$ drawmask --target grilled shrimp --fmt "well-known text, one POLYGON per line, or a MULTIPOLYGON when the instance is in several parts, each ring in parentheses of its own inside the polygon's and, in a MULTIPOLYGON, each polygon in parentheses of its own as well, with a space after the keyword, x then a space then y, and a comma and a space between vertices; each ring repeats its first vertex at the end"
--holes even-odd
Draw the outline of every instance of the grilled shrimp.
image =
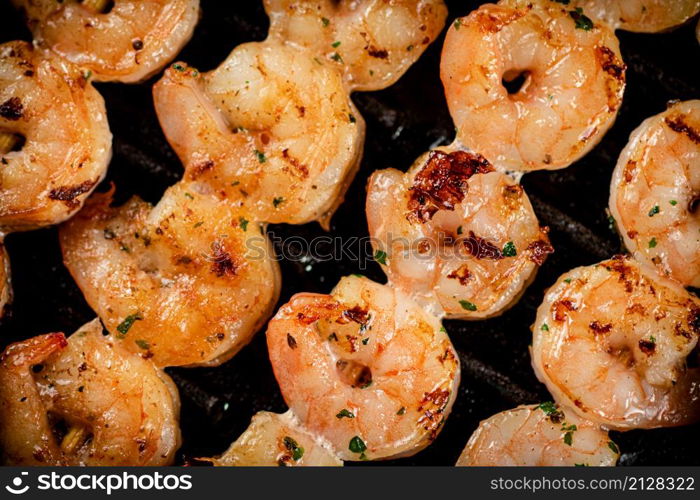
POLYGON ((700 333, 700 301, 674 282, 665 279, 628 257, 617 257, 593 266, 577 268, 563 275, 546 294, 533 327, 532 361, 536 374, 560 404, 569 406, 582 417, 613 429, 650 428, 688 424, 700 420, 700 372, 697 346, 700 333))
POLYGON ((418 58, 425 49, 438 35, 444 25, 447 10, 442 0, 370 0, 359 2, 355 1, 319 0, 265 0, 265 6, 271 22, 270 36, 309 48, 317 55, 336 64, 345 74, 345 78, 350 88, 358 90, 378 90, 393 84, 418 58))
POLYGON ((573 0, 570 4, 572 8, 579 7, 592 17, 606 22, 615 28, 636 32, 653 33, 667 30, 686 22, 700 11, 700 0, 573 0))
POLYGON ((93 320, 67 339, 60 332, 44 335, 11 345, 0 358, 0 445, 3 463, 7 465, 85 465, 89 466, 170 465, 180 442, 178 418, 179 400, 175 386, 165 373, 155 369, 151 363, 122 349, 118 344, 103 336, 99 320, 93 320))
POLYGON ((169 189, 155 207, 135 198, 118 208, 110 207, 111 193, 93 196, 83 211, 61 228, 60 237, 65 263, 90 305, 98 314, 111 334, 114 342, 153 361, 159 366, 188 365, 217 365, 228 359, 247 343, 272 312, 280 287, 279 271, 261 224, 254 222, 247 211, 193 185, 179 183, 169 189))
POLYGON ((33 48, 29 43, 16 41, 0 44, 0 232, 4 233, 35 228, 58 223, 70 217, 79 209, 88 195, 104 176, 111 154, 111 134, 108 126, 103 99, 77 68, 46 52, 33 48))
POLYGON ((342 466, 343 462, 336 457, 328 445, 323 443, 300 426, 296 418, 290 410, 283 414, 278 414, 262 411, 253 416, 251 423, 244 433, 234 442, 224 454, 217 458, 209 459, 215 466, 342 466))
POLYGON ((549 253, 553 250, 549 243, 546 228, 541 229, 524 190, 507 175, 495 171, 489 162, 479 155, 460 151, 449 152, 436 150, 420 157, 407 174, 391 169, 376 172, 369 181, 367 208, 369 230, 382 264, 392 284, 413 295, 418 302, 426 304, 437 315, 444 313, 449 317, 467 319, 485 318, 499 314, 519 297, 549 253))
POLYGON ((601 23, 594 23, 583 13, 557 2, 546 0, 505 0, 496 5, 488 4, 455 21, 448 32, 442 54, 441 73, 449 109, 457 128, 457 140, 471 150, 482 154, 498 168, 523 171, 564 168, 580 158, 595 146, 613 123, 622 100, 625 83, 625 66, 621 59, 618 42, 611 28, 601 23))
POLYGON ((592 423, 581 419, 572 411, 549 402, 538 405, 520 406, 514 409, 499 413, 481 422, 478 428, 472 435, 457 462, 456 466, 614 466, 619 458, 618 446, 609 438, 608 433, 592 423))
POLYGON ((205 183, 238 199, 242 199, 257 221, 300 223, 326 218, 333 211, 358 167, 362 152, 365 124, 345 90, 341 75, 332 66, 332 62, 316 59, 306 51, 275 42, 245 44, 236 48, 220 67, 205 75, 180 63, 171 66, 154 88, 155 107, 166 136, 185 166, 186 177, 193 182, 205 183))
POLYGON ((182 47, 189 41, 199 17, 199 0, 87 0, 67 2, 51 0, 12 0, 15 5, 25 13, 30 28, 38 45, 47 48, 91 73, 97 81, 139 82, 154 74, 175 57, 182 47))
POLYGON ((387 459, 415 454, 435 439, 451 409, 459 382, 459 360, 439 320, 425 312, 404 293, 360 277, 347 277, 342 279, 330 295, 298 294, 280 309, 268 326, 267 338, 271 364, 285 400, 306 430, 330 443, 339 457, 344 460, 387 459))
POLYGON ((633 132, 629 143, 620 156, 612 179, 609 206, 626 245, 638 260, 656 267, 661 273, 686 285, 700 287, 700 100, 672 104, 665 112, 646 120, 633 132))

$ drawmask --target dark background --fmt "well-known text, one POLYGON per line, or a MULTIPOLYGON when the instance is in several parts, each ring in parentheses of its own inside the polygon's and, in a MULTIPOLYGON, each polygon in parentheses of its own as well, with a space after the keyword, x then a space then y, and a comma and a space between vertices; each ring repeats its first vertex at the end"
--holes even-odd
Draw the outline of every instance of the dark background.
MULTIPOLYGON (((606 212, 610 175, 631 131, 644 119, 665 109, 667 100, 700 98, 698 71, 700 51, 692 23, 667 34, 646 35, 618 32, 627 69, 628 86, 616 124, 590 154, 566 170, 526 174, 523 183, 542 224, 550 225, 552 242, 556 250, 518 304, 499 318, 477 322, 447 321, 446 327, 462 361, 462 381, 457 401, 444 429, 434 444, 414 457, 394 461, 366 463, 360 465, 452 465, 480 420, 517 405, 551 399, 546 390, 536 379, 531 368, 528 347, 532 335, 529 329, 545 290, 562 273, 574 267, 594 263, 622 250, 617 236, 609 227, 606 212)), ((343 203, 332 220, 331 237, 367 236, 364 208, 366 179, 375 170, 392 166, 405 171, 417 157, 432 145, 450 143, 455 131, 446 107, 439 75, 440 37, 398 83, 385 91, 354 94, 353 98, 368 125, 363 164, 343 203)), ((194 457, 221 453, 247 426, 252 415, 259 410, 286 411, 268 360, 264 334, 260 332, 249 346, 222 367, 202 369, 168 369, 181 390, 183 446, 179 455, 180 463, 194 457)), ((94 317, 62 263, 55 227, 43 230, 9 235, 5 241, 11 258, 15 298, 0 326, 0 345, 50 331, 72 332, 94 317)), ((114 139, 114 155, 106 181, 116 183, 118 200, 124 200, 134 193, 155 204, 167 187, 179 180, 183 169, 161 133, 152 104, 151 87, 155 79, 140 85, 97 84, 105 98, 114 139)), ((203 15, 192 40, 178 57, 201 70, 214 69, 239 43, 265 39, 268 23, 260 1, 228 1, 202 0, 203 15)), ((612 434, 623 452, 620 465, 700 465, 700 425, 689 427, 612 434)), ((360 272, 357 261, 310 262, 282 262, 283 286, 280 305, 296 292, 329 292, 342 275, 360 272)), ((0 41, 31 38, 9 0, 0 0, 0 41)), ((268 230, 281 237, 297 235, 308 239, 325 234, 316 223, 302 226, 274 225, 268 230)), ((449 23, 485 2, 448 0, 449 23)), ((380 282, 386 281, 376 263, 361 272, 380 282)))

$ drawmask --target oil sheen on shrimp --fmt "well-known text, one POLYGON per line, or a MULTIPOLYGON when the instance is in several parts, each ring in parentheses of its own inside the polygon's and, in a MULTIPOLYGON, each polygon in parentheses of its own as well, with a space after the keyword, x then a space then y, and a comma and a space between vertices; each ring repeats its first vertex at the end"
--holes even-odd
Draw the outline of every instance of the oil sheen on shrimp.
POLYGON ((615 28, 636 32, 653 33, 668 30, 684 23, 700 12, 700 0, 571 0, 571 8, 579 7, 592 17, 603 20, 615 28))
POLYGON ((697 346, 700 333, 700 301, 674 282, 665 279, 630 258, 617 257, 592 266, 577 268, 563 275, 546 294, 533 327, 532 361, 536 374, 559 403, 570 407, 582 417, 612 429, 652 428, 688 424, 700 420, 700 372, 697 346))
POLYGON ((18 466, 44 465, 63 466, 72 465, 101 466, 154 466, 171 464, 180 443, 179 416, 179 400, 175 386, 165 373, 154 368, 153 364, 125 350, 119 344, 102 335, 100 320, 93 320, 67 339, 60 332, 40 336, 8 346, 0 358, 0 447, 3 464, 18 466))
POLYGON ((271 364, 285 400, 306 430, 330 443, 339 457, 344 460, 387 459, 415 454, 435 439, 451 409, 459 382, 459 360, 439 320, 425 312, 404 293, 361 277, 347 277, 342 279, 330 295, 304 293, 296 295, 280 309, 268 326, 267 338, 271 364))
POLYGON ((497 315, 518 299, 552 249, 547 236, 547 229, 540 227, 527 196, 522 187, 505 174, 495 171, 491 164, 480 155, 459 151, 435 150, 419 158, 406 175, 392 168, 374 173, 369 182, 366 212, 370 234, 378 252, 386 256, 379 260, 393 285, 413 295, 417 301, 428 306, 435 315, 445 314, 450 318, 478 319, 497 315))
POLYGON ((664 275, 688 286, 700 287, 700 100, 673 103, 665 112, 645 120, 633 133, 627 146, 620 156, 612 178, 609 207, 627 247, 636 259, 655 267, 664 275))
POLYGON ((344 0, 265 0, 265 6, 271 22, 270 36, 306 47, 323 59, 335 61, 345 73, 345 78, 350 88, 357 90, 378 90, 391 85, 415 62, 423 51, 438 35, 444 26, 447 10, 442 0, 365 0, 360 2, 344 0))
POLYGON ((97 81, 137 82, 152 76, 177 55, 181 48, 189 41, 199 17, 199 0, 86 0, 82 1, 28 0, 12 0, 15 5, 25 13, 30 28, 38 45, 47 48, 91 73, 97 81))
POLYGON ((299 224, 316 220, 326 227, 360 164, 366 125, 348 96, 353 87, 379 88, 394 81, 425 48, 425 44, 414 45, 414 49, 397 51, 395 46, 405 37, 431 41, 444 21, 444 8, 439 0, 424 0, 411 9, 415 2, 344 2, 317 1, 313 2, 271 0, 265 4, 272 18, 272 32, 266 41, 239 45, 216 70, 203 74, 183 63, 173 64, 154 88, 155 107, 166 137, 182 161, 190 180, 208 184, 232 197, 243 199, 248 209, 260 221, 299 224), (312 36, 313 44, 300 33, 316 23, 324 34, 312 36), (368 48, 360 47, 355 29, 361 30, 367 26, 368 48), (362 70, 373 75, 356 83, 350 82, 346 67, 351 75, 362 70), (370 44, 383 43, 377 49, 378 59, 369 55, 370 44))
POLYGON ((77 68, 47 52, 33 48, 29 43, 16 41, 0 44, 0 233, 32 229, 61 222, 77 212, 89 194, 104 176, 111 156, 111 135, 107 121, 103 99, 77 68))
POLYGON ((80 214, 60 229, 60 237, 65 263, 88 302, 102 320, 116 342, 129 350, 153 359, 157 366, 190 365, 217 365, 228 359, 246 344, 268 318, 278 297, 280 282, 278 267, 261 224, 255 222, 246 210, 186 183, 179 183, 169 189, 155 207, 136 198, 117 208, 111 207, 111 193, 94 196, 80 214))
POLYGON ((337 458, 329 446, 313 436, 300 426, 291 410, 283 414, 277 414, 263 411, 254 415, 248 428, 229 448, 222 456, 208 460, 217 466, 342 466, 343 462, 337 458))
POLYGON ((487 4, 454 22, 448 32, 442 53, 441 74, 449 109, 457 128, 457 140, 472 151, 482 154, 498 168, 522 171, 563 168, 580 158, 596 145, 613 123, 621 103, 625 84, 625 68, 614 31, 603 23, 596 23, 564 3, 546 0, 505 0, 497 4, 487 4))
POLYGON ((520 406, 514 409, 499 413, 481 422, 478 428, 472 435, 457 462, 456 466, 614 466, 619 458, 619 451, 616 444, 610 440, 608 433, 595 424, 581 419, 573 411, 559 407, 553 403, 544 403, 540 405, 520 406))

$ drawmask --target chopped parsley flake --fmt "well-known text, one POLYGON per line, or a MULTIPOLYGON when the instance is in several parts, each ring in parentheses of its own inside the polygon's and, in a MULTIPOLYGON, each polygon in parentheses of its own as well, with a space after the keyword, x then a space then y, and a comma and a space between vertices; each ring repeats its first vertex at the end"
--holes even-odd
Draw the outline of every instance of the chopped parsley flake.
POLYGON ((374 256, 374 260, 383 265, 386 265, 387 253, 381 250, 377 250, 374 256))
POLYGON ((549 331, 549 327, 545 322, 543 325, 542 323, 541 330, 544 331, 549 331))
POLYGON ((453 25, 455 29, 455 30, 459 30, 460 26, 461 28, 462 23, 460 18, 459 18, 454 21, 453 25))
POLYGON ((144 319, 139 312, 129 315, 116 327, 120 337, 124 337, 128 332, 133 325, 135 321, 144 319))
POLYGON ((254 152, 260 164, 261 163, 265 163, 267 160, 265 155, 263 152, 256 149, 255 148, 254 152))
POLYGON ((292 437, 286 436, 283 440, 285 446, 288 450, 292 452, 292 457, 295 462, 302 458, 304 451, 303 447, 300 447, 296 441, 292 437))
POLYGON ((331 55, 331 59, 337 62, 343 62, 343 60, 339 53, 335 52, 335 53, 331 55))
POLYGON ((505 257, 513 257, 517 255, 517 251, 515 245, 512 241, 508 241, 505 245, 502 251, 502 255, 505 257))
POLYGON ((460 224, 460 226, 458 226, 457 230, 457 234, 459 235, 463 234, 463 228, 460 224))
POLYGON ((406 410, 406 408, 405 407, 401 407, 397 412, 397 415, 401 416, 405 414, 406 410))
POLYGON ((150 344, 147 341, 140 339, 136 340, 135 341, 136 345, 140 348, 144 350, 148 350, 150 348, 150 344))
POLYGON ((181 72, 185 71, 185 67, 178 63, 174 63, 172 66, 173 69, 177 71, 181 72))
POLYGON ((351 418, 355 418, 355 415, 347 409, 343 409, 337 413, 336 416, 338 419, 342 419, 343 417, 353 419, 351 418))
POLYGON ((657 242, 656 238, 652 238, 649 242, 648 246, 650 247, 648 248, 655 248, 657 246, 657 242))
POLYGON ((350 123, 356 123, 356 118, 353 114, 349 114, 349 119, 350 123))
POLYGON ((362 344, 365 345, 367 345, 369 341, 369 337, 362 339, 362 344))
POLYGON ((282 197, 275 197, 273 200, 273 205, 275 208, 279 207, 280 204, 284 202, 284 198, 282 197))
POLYGON ((367 449, 366 445, 362 439, 358 436, 354 436, 349 443, 349 450, 354 453, 360 453, 360 454, 364 453, 367 449))
POLYGON ((337 48, 338 47, 342 44, 341 43, 340 41, 336 41, 331 44, 331 45, 333 48, 337 48))
POLYGON ((249 221, 243 217, 240 217, 239 220, 239 225, 243 231, 247 231, 247 228, 249 221))
POLYGON ((660 212, 660 207, 657 205, 656 205, 651 209, 649 210, 648 215, 650 217, 652 217, 660 212))
POLYGON ((676 206, 678 202, 675 200, 670 200, 669 202, 672 206, 676 206))
POLYGON ((321 20, 324 27, 326 27, 330 24, 330 20, 328 18, 324 17, 322 17, 321 20))
POLYGON ((619 454, 619 449, 616 444, 612 441, 608 441, 608 446, 615 454, 619 454))
POLYGON ((460 300, 459 302, 462 308, 469 311, 476 311, 478 307, 474 304, 468 301, 464 300, 460 300))
POLYGON ((594 26, 592 20, 583 13, 583 8, 578 7, 574 10, 569 12, 569 14, 574 21, 577 29, 581 29, 585 31, 590 31, 594 26))

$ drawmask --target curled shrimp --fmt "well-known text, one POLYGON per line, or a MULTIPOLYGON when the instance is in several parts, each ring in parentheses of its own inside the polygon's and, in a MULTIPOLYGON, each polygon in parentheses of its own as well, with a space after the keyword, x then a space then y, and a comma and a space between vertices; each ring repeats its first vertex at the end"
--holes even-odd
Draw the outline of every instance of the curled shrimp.
POLYGON ((115 343, 151 359, 159 366, 188 365, 217 365, 228 359, 246 344, 269 316, 278 296, 280 284, 279 269, 261 224, 255 222, 246 210, 219 198, 217 194, 198 190, 199 186, 179 183, 169 189, 155 207, 136 198, 117 208, 111 207, 111 192, 91 198, 83 211, 61 228, 60 237, 65 263, 88 302, 105 324, 115 343))
POLYGON ((449 109, 457 128, 457 140, 468 148, 483 155, 498 168, 523 171, 564 168, 580 158, 596 145, 613 123, 621 103, 625 84, 625 68, 614 33, 606 24, 593 22, 583 14, 563 4, 547 0, 505 0, 497 4, 483 5, 465 17, 457 19, 449 29, 442 54, 441 73, 449 109))
POLYGON ((0 428, 0 440, 3 463, 7 465, 86 465, 90 466, 167 465, 172 462, 180 441, 178 418, 179 400, 175 386, 168 376, 143 359, 124 350, 118 344, 103 336, 99 320, 93 320, 67 339, 60 333, 43 335, 9 346, 0 358, 0 412, 3 424, 0 428))
POLYGON ((444 25, 447 10, 442 0, 371 0, 362 2, 325 0, 265 0, 265 7, 271 21, 270 36, 309 48, 325 59, 333 60, 342 65, 346 80, 351 88, 359 90, 378 90, 391 85, 417 60, 424 48, 436 38, 444 25))
POLYGON ((499 413, 483 421, 472 435, 457 462, 456 466, 614 466, 619 458, 619 450, 616 444, 610 440, 608 433, 592 423, 578 417, 575 412, 558 406, 553 403, 544 403, 540 405, 520 406, 514 409, 499 413))
POLYGON ((317 63, 307 51, 273 42, 247 44, 237 47, 221 67, 204 75, 180 63, 171 66, 154 88, 155 106, 165 134, 185 166, 185 177, 191 181, 210 185, 244 202, 257 221, 300 223, 324 218, 334 209, 358 167, 362 153, 365 125, 344 88, 341 76, 328 62, 317 63))
POLYGON ((368 23, 372 29, 364 34, 372 39, 379 36, 384 43, 405 36, 393 23, 398 22, 401 29, 410 18, 411 38, 425 24, 427 40, 441 27, 444 16, 441 0, 429 0, 426 8, 409 9, 400 2, 371 2, 357 9, 355 3, 306 2, 270 1, 266 5, 272 17, 272 31, 267 40, 238 46, 219 68, 203 74, 181 62, 172 65, 153 89, 156 110, 166 137, 185 166, 189 180, 208 184, 232 197, 243 200, 256 219, 267 222, 300 224, 316 220, 326 227, 359 166, 363 147, 365 124, 349 97, 352 86, 343 76, 348 64, 358 70, 373 71, 377 80, 371 87, 378 88, 395 80, 424 49, 424 44, 416 46, 409 56, 393 54, 385 67, 377 67, 361 54, 353 29, 368 23), (298 40, 302 28, 310 23, 328 31, 321 39, 339 37, 320 53, 316 45, 309 47, 298 40), (394 18, 387 14, 401 12, 394 18))
POLYGON ((57 2, 53 0, 13 0, 14 5, 24 11, 29 26, 39 46, 47 48, 91 73, 97 81, 118 81, 130 83, 141 81, 156 73, 175 56, 191 37, 199 16, 199 0, 85 0, 78 2, 57 2))
POLYGON ((612 429, 650 428, 688 424, 700 420, 700 370, 697 366, 697 346, 700 333, 700 301, 674 282, 667 280, 627 257, 617 257, 592 266, 577 268, 563 275, 546 294, 533 327, 532 361, 536 374, 560 404, 570 407, 583 418, 593 421, 612 429))
POLYGON ((294 415, 290 410, 283 414, 277 414, 263 411, 254 415, 248 428, 220 457, 209 459, 215 466, 342 466, 343 462, 337 458, 329 446, 313 436, 300 426, 294 415))
POLYGON ((4 243, 0 240, 0 318, 4 315, 6 306, 12 299, 11 272, 8 255, 4 243))
POLYGON ((438 315, 443 313, 452 318, 475 319, 497 315, 518 299, 551 249, 545 228, 540 227, 527 196, 522 187, 505 174, 495 171, 491 164, 480 155, 459 151, 450 152, 436 150, 420 157, 406 175, 392 168, 374 173, 369 182, 366 213, 370 232, 377 250, 383 258, 379 259, 391 282, 424 303, 438 315))
POLYGON ((298 294, 280 309, 268 326, 267 338, 271 364, 285 400, 304 428, 330 443, 339 457, 344 460, 382 459, 413 455, 435 440, 452 407, 459 381, 459 359, 438 319, 426 313, 404 293, 360 277, 347 277, 342 279, 330 295, 298 294))
POLYGON ((26 42, 8 42, 0 46, 0 190, 0 233, 32 229, 61 222, 79 210, 85 199, 104 176, 111 154, 111 134, 108 126, 103 99, 77 68, 44 51, 34 48, 26 42))
POLYGON ((668 30, 684 23, 700 12, 700 0, 573 0, 570 6, 581 8, 592 17, 606 22, 614 28, 628 31, 648 33, 654 33, 668 30))
POLYGON ((656 267, 662 274, 687 286, 700 287, 700 100, 675 103, 662 113, 646 120, 632 133, 629 143, 620 156, 612 178, 609 207, 627 247, 637 260, 656 267))

